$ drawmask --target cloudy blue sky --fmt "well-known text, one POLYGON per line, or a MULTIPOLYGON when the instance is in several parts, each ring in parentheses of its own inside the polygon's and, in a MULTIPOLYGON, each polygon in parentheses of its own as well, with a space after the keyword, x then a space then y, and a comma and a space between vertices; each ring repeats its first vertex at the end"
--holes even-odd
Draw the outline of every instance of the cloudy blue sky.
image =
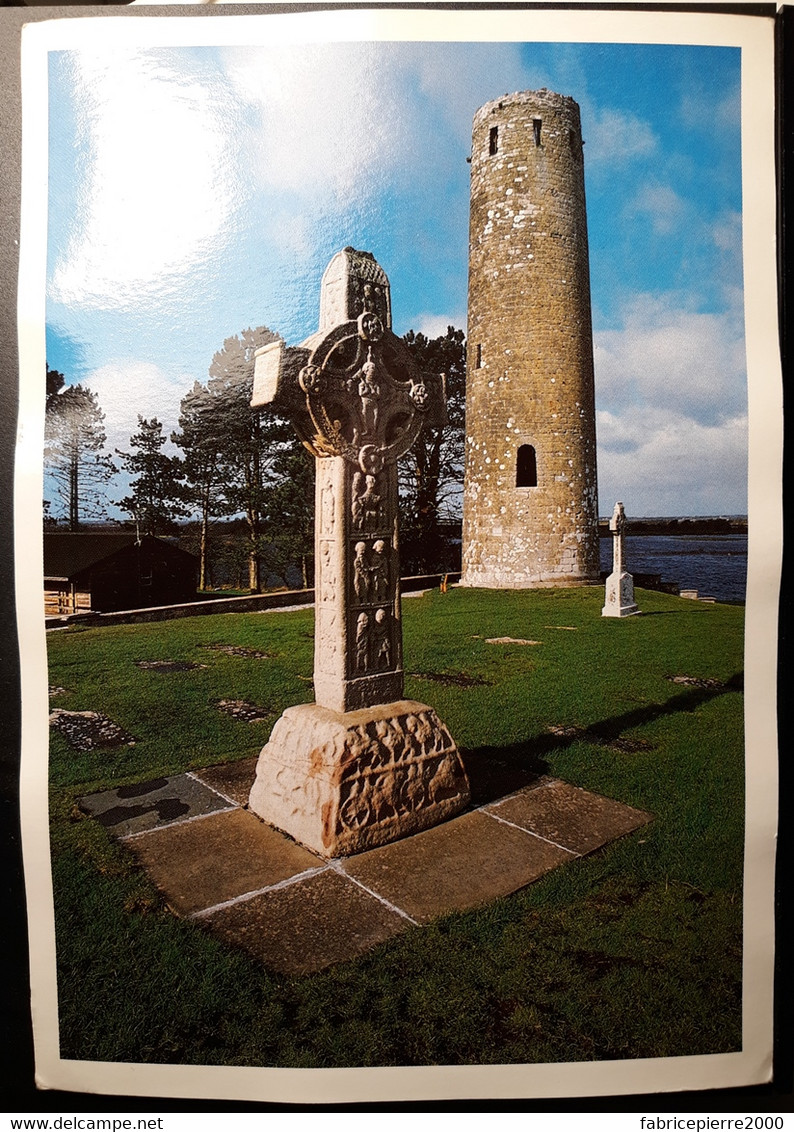
POLYGON ((470 131, 475 109, 503 93, 545 87, 574 97, 582 107, 594 324, 600 511, 607 515, 619 497, 632 515, 746 513, 746 390, 741 253, 740 52, 736 48, 639 45, 406 42, 181 48, 70 50, 50 54, 50 186, 47 327, 47 363, 95 390, 106 415, 109 446, 125 448, 139 412, 175 427, 181 398, 195 379, 205 380, 212 356, 227 337, 248 326, 267 325, 294 344, 316 328, 320 277, 329 258, 347 243, 373 252, 391 279, 395 332, 443 333, 448 323, 465 329, 470 131))

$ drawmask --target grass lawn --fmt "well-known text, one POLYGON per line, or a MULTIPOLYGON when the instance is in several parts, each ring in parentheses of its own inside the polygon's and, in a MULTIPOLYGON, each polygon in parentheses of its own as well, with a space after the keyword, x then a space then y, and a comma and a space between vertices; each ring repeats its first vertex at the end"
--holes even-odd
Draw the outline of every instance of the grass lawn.
POLYGON ((728 1052, 741 1048, 741 897, 743 850, 743 609, 637 590, 642 616, 619 621, 600 617, 604 589, 597 588, 508 592, 455 589, 403 600, 406 696, 432 704, 461 746, 477 803, 506 794, 538 769, 654 814, 654 823, 586 858, 577 859, 506 899, 405 932, 361 958, 304 978, 275 975, 170 912, 129 851, 76 809, 77 797, 96 790, 250 756, 260 749, 284 707, 312 700, 313 611, 215 615, 150 624, 67 629, 49 635, 50 684, 64 688, 52 707, 103 712, 136 738, 136 746, 77 753, 55 732, 51 740, 51 804, 62 1058, 96 1060, 313 1067, 572 1061, 728 1052), (267 721, 251 725, 219 712, 216 702, 228 697, 267 708, 267 721), (202 666, 169 674, 136 666, 148 660, 188 661, 202 666), (216 645, 239 646, 268 654, 258 659, 224 653, 216 645), (538 645, 488 644, 488 637, 530 638, 538 645))

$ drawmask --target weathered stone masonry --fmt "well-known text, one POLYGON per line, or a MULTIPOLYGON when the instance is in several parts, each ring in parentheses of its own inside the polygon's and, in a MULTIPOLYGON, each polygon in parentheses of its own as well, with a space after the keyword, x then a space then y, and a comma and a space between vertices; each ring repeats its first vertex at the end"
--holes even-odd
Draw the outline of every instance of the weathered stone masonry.
POLYGON ((417 368, 404 342, 392 333, 389 279, 370 253, 347 247, 332 258, 321 283, 320 329, 298 346, 288 347, 280 340, 257 350, 252 407, 273 406, 289 416, 301 440, 316 458, 315 559, 316 580, 314 680, 316 703, 289 707, 279 719, 260 755, 248 807, 263 819, 325 857, 354 854, 423 830, 460 812, 469 804, 471 790, 453 737, 430 706, 403 698, 402 638, 400 616, 396 462, 429 423, 441 428, 445 422, 444 381, 417 368))
POLYGON ((463 585, 522 588, 595 583, 599 577, 593 356, 583 159, 579 107, 572 99, 543 90, 512 94, 483 106, 474 117, 471 174, 466 457, 463 530, 463 585))

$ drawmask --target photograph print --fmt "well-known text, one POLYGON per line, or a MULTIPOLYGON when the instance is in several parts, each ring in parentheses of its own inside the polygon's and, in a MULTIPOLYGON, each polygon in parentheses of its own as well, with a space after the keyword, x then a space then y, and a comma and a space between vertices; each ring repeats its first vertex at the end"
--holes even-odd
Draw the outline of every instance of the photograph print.
POLYGON ((746 184, 752 64, 772 58, 757 21, 698 17, 697 31, 647 13, 573 27, 563 12, 542 38, 533 13, 467 13, 460 38, 443 38, 427 13, 391 13, 369 34, 344 12, 318 25, 313 14, 205 19, 80 19, 29 28, 25 94, 26 178, 40 172, 23 239, 47 249, 31 289, 43 314, 23 344, 23 389, 40 456, 16 535, 45 565, 21 601, 26 707, 27 847, 49 843, 50 876, 28 869, 29 901, 42 894, 42 974, 33 982, 38 1074, 50 1087, 265 1100, 323 1099, 336 1076, 347 1100, 466 1095, 467 1080, 486 1096, 655 1091, 763 1082, 770 1072, 775 751, 758 740, 774 732, 774 619, 779 551, 774 518, 779 422, 763 406, 776 402, 777 363, 760 367, 748 296, 774 285, 774 263, 754 260, 775 195, 771 166, 746 184))

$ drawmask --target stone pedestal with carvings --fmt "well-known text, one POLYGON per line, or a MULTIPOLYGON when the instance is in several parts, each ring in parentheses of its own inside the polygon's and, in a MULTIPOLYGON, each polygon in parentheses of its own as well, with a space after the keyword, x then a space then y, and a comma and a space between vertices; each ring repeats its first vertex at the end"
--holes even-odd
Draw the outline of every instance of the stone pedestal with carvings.
POLYGON ((359 852, 425 829, 457 814, 468 795, 468 784, 451 734, 429 706, 412 701, 401 701, 339 714, 317 704, 288 708, 276 723, 270 741, 261 754, 248 806, 264 819, 326 858, 359 852))
POLYGON ((613 572, 606 578, 605 601, 601 616, 612 617, 626 617, 640 612, 634 600, 633 576, 626 571, 624 563, 624 539, 626 522, 623 502, 617 502, 609 524, 613 539, 613 572))
POLYGON ((253 406, 270 405, 289 416, 302 441, 316 457, 315 568, 315 704, 291 708, 281 717, 261 754, 249 804, 252 811, 312 849, 328 857, 355 853, 423 829, 454 815, 469 803, 469 786, 451 734, 429 706, 404 700, 397 511, 397 458, 407 452, 426 424, 442 426, 445 415, 443 379, 419 372, 405 344, 391 332, 389 279, 370 254, 346 248, 332 259, 322 280, 319 330, 297 348, 274 342, 257 352, 253 406))

